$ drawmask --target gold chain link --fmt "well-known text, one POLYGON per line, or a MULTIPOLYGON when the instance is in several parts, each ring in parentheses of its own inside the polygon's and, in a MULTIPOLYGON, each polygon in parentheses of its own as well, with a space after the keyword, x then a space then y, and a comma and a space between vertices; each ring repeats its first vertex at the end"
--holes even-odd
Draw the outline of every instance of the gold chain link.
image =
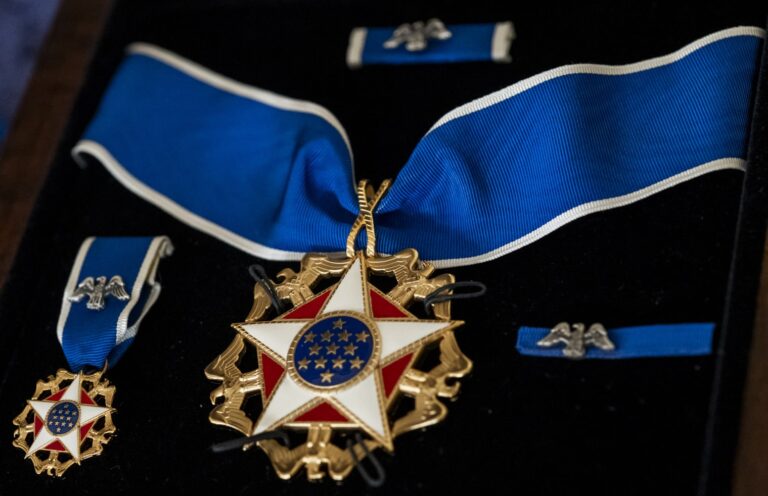
POLYGON ((346 256, 350 258, 355 256, 355 242, 360 231, 365 226, 367 240, 366 247, 366 256, 373 257, 376 253, 376 240, 373 213, 380 200, 387 191, 392 181, 386 178, 381 184, 375 194, 367 180, 360 180, 357 187, 357 194, 360 211, 349 233, 346 244, 346 256))

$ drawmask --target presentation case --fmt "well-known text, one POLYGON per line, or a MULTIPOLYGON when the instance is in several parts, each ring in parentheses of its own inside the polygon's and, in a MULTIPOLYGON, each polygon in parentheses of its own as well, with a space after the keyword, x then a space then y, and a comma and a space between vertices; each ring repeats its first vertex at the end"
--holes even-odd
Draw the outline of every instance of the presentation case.
POLYGON ((309 483, 302 473, 289 482, 279 480, 260 450, 213 454, 208 446, 238 435, 208 423, 210 383, 202 370, 233 338, 229 323, 242 321, 250 308, 253 282, 246 268, 260 262, 272 277, 287 264, 259 260, 176 220, 128 191, 96 162, 78 168, 69 153, 94 114, 127 45, 138 40, 159 45, 233 79, 291 97, 316 102, 334 112, 348 132, 355 156, 355 176, 377 183, 395 176, 419 140, 446 111, 552 67, 579 62, 623 64, 664 55, 714 31, 740 25, 765 26, 765 6, 673 7, 654 2, 617 2, 604 6, 498 2, 406 2, 191 0, 122 0, 115 4, 0 300, 0 440, 0 494, 55 492, 97 494, 153 490, 280 494, 432 494, 471 490, 479 493, 720 495, 729 492, 764 239, 768 174, 768 91, 764 67, 755 102, 747 173, 724 171, 707 174, 631 205, 581 218, 527 247, 490 262, 449 270, 460 280, 479 280, 489 287, 486 297, 453 303, 453 317, 466 321, 456 338, 475 366, 443 424, 397 438, 394 454, 377 454, 388 476, 384 487, 370 491, 356 472, 343 483, 309 483), (107 377, 116 385, 117 433, 102 455, 70 469, 62 480, 36 475, 21 451, 11 446, 14 419, 34 390, 35 381, 67 366, 54 332, 64 287, 80 243, 86 236, 169 235, 177 251, 160 266, 163 290, 130 351, 107 377), (345 60, 349 32, 356 26, 388 26, 432 17, 451 23, 513 21, 517 35, 508 64, 480 63, 366 67, 350 71, 345 60), (598 323, 611 327, 683 322, 717 322, 714 354, 700 357, 578 361, 520 356, 514 348, 520 325, 548 327, 562 321, 598 323))

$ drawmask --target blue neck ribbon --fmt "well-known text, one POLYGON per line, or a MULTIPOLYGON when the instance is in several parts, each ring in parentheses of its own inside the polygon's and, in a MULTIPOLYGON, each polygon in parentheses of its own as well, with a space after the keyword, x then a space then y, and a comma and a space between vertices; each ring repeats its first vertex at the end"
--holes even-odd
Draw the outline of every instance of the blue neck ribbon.
MULTIPOLYGON (((740 27, 714 33, 666 56, 622 66, 580 64, 556 68, 517 83, 455 109, 439 119, 418 144, 376 211, 377 251, 390 254, 411 246, 439 267, 466 265, 494 259, 527 245, 575 219, 594 212, 623 206, 714 170, 744 170, 752 102, 764 32, 758 28, 740 27)), ((95 156, 125 187, 186 223, 254 255, 271 260, 297 260, 308 251, 340 252, 357 213, 351 147, 343 127, 329 111, 315 104, 286 97, 228 79, 156 46, 133 44, 104 97, 99 110, 73 154, 95 156)))
POLYGON ((90 237, 83 242, 74 263, 64 292, 61 311, 57 327, 57 336, 72 371, 79 371, 88 366, 100 368, 108 363, 110 367, 114 366, 133 341, 142 320, 158 298, 161 288, 156 276, 159 260, 172 253, 173 247, 167 236, 153 237, 90 237))

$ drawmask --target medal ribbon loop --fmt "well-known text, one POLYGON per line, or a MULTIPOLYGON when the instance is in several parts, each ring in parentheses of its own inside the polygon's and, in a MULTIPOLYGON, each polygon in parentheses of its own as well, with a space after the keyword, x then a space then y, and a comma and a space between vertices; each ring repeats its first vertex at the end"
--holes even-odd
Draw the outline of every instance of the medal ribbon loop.
POLYGON ((365 227, 366 239, 366 256, 371 257, 375 256, 376 252, 376 239, 373 214, 379 202, 389 188, 391 181, 387 178, 381 184, 375 193, 366 180, 361 180, 357 187, 357 196, 360 210, 347 238, 346 247, 346 256, 350 258, 354 257, 355 251, 355 245, 357 237, 362 228, 365 227))
POLYGON ((172 253, 173 247, 167 236, 153 237, 93 237, 85 239, 79 250, 64 292, 61 311, 57 327, 57 336, 72 371, 78 372, 87 366, 102 368, 107 364, 114 366, 130 345, 139 329, 139 325, 159 296, 162 287, 156 277, 159 260, 172 253))

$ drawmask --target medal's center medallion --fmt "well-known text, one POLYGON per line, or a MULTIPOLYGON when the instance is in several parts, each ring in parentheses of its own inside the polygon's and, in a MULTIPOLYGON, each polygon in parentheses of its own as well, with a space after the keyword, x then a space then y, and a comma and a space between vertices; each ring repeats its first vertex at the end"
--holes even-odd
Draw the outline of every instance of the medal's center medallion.
POLYGON ((365 316, 351 312, 338 312, 331 314, 326 314, 320 319, 310 323, 296 336, 289 351, 289 372, 298 380, 309 386, 326 390, 349 386, 365 378, 375 366, 379 345, 378 332, 373 322, 365 316))
POLYGON ((45 420, 45 425, 50 432, 56 435, 60 435, 65 434, 77 427, 77 424, 80 414, 77 404, 72 401, 67 400, 58 403, 52 407, 45 420))

